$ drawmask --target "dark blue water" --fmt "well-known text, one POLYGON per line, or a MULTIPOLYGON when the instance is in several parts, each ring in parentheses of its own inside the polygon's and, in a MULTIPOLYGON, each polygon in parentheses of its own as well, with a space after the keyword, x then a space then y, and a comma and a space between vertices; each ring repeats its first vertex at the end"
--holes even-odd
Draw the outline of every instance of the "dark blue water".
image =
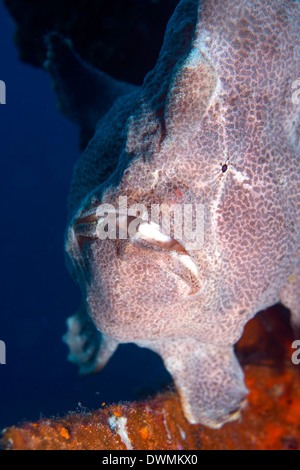
POLYGON ((74 163, 79 156, 77 127, 60 115, 55 106, 55 98, 48 75, 41 70, 25 65, 18 60, 18 52, 13 43, 14 24, 0 3, 0 79, 5 81, 7 89, 7 105, 0 105, 0 145, 1 177, 0 181, 1 227, 0 260, 1 265, 0 338, 6 345, 6 365, 0 365, 0 428, 26 420, 34 420, 42 416, 61 415, 80 406, 92 409, 106 403, 122 400, 132 400, 158 389, 170 379, 156 354, 132 345, 122 345, 103 371, 95 376, 79 377, 75 366, 67 362, 67 348, 60 340, 65 331, 65 319, 74 313, 80 298, 79 290, 70 277, 64 265, 63 240, 66 217, 66 200, 74 163))

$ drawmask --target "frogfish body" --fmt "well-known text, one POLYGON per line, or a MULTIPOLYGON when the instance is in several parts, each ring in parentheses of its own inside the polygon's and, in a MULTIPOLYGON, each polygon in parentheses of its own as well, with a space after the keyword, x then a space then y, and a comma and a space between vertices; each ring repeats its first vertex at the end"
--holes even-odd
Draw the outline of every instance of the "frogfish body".
POLYGON ((84 62, 74 51, 69 41, 54 33, 48 36, 48 57, 46 66, 52 77, 62 112, 82 127, 94 133, 75 168, 69 199, 69 218, 66 239, 67 262, 72 275, 82 290, 82 303, 75 315, 68 319, 68 331, 65 337, 70 349, 69 359, 78 364, 81 374, 101 370, 120 343, 131 342, 154 351, 161 356, 178 389, 186 418, 191 422, 217 427, 239 416, 248 392, 233 347, 241 336, 245 325, 257 312, 280 301, 291 311, 291 318, 295 331, 299 331, 300 321, 300 100, 294 85, 300 78, 300 2, 276 0, 181 0, 168 24, 162 48, 156 65, 140 87, 115 80, 84 62))

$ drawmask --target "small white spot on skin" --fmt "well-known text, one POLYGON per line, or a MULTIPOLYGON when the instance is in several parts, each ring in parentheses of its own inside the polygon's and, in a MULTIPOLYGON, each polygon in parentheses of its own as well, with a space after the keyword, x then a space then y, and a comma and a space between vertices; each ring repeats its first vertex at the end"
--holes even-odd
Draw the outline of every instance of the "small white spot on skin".
POLYGON ((230 169, 230 173, 232 174, 234 178, 239 184, 243 184, 243 187, 247 189, 252 190, 252 186, 250 184, 244 183, 245 179, 247 179, 247 176, 242 173, 239 171, 238 171, 232 167, 230 169))
POLYGON ((159 170, 155 170, 153 174, 154 180, 151 186, 151 189, 153 189, 157 184, 159 177, 158 178, 159 172, 162 170, 157 169, 159 170))
POLYGON ((206 30, 202 29, 195 42, 194 50, 199 50, 204 53, 205 53, 209 52, 209 48, 211 41, 211 34, 206 30))
POLYGON ((125 416, 117 417, 113 415, 108 420, 111 430, 116 430, 117 434, 119 434, 120 437, 122 441, 125 445, 127 449, 128 450, 132 450, 133 448, 126 429, 127 419, 125 416))

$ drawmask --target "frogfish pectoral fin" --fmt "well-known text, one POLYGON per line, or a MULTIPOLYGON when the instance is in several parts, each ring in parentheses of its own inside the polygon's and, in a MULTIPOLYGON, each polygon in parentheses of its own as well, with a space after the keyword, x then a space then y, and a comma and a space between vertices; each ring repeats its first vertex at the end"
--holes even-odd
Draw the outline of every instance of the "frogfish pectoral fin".
POLYGON ((218 346, 201 342, 192 338, 179 338, 177 339, 166 339, 162 342, 156 344, 151 348, 161 355, 167 368, 174 380, 179 393, 186 418, 192 424, 201 423, 211 428, 220 428, 224 423, 239 419, 240 411, 245 404, 248 391, 244 383, 242 370, 235 356, 233 346, 218 346))
POLYGON ((79 367, 79 373, 83 375, 99 372, 106 364, 117 348, 119 343, 113 339, 99 332, 90 318, 86 313, 84 305, 80 305, 78 311, 72 316, 67 319, 67 332, 63 337, 63 341, 69 346, 69 351, 68 360, 79 367))

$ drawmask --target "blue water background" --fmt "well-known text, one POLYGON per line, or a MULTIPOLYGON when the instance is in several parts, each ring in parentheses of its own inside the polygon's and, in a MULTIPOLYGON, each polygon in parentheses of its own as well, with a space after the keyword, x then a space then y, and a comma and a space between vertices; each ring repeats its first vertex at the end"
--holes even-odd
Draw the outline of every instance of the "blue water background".
POLYGON ((14 23, 0 2, 0 79, 5 81, 7 89, 7 105, 0 105, 0 141, 1 175, 0 185, 1 223, 1 238, 0 249, 1 269, 0 340, 6 341, 7 365, 0 365, 0 428, 27 420, 35 420, 42 416, 62 415, 70 410, 98 408, 103 402, 108 403, 136 399, 163 387, 170 379, 159 357, 147 350, 131 345, 121 345, 110 362, 99 375, 85 377, 79 377, 75 366, 67 362, 67 348, 60 340, 65 331, 65 319, 75 312, 81 294, 66 270, 64 262, 63 244, 66 216, 66 200, 74 164, 79 156, 77 126, 69 122, 57 111, 55 98, 48 75, 44 71, 19 62, 17 49, 13 43, 14 23))

